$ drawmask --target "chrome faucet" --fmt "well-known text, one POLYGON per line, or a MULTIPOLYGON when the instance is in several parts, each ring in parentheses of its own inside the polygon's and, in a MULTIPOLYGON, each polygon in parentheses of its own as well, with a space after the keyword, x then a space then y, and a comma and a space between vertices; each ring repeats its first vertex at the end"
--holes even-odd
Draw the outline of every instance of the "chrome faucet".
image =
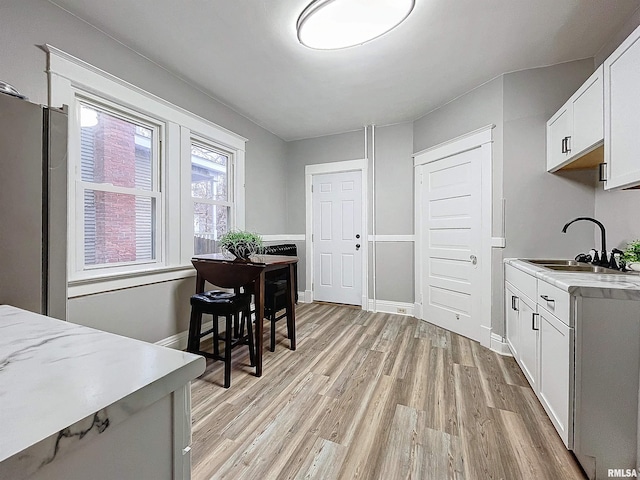
POLYGON ((564 225, 561 233, 566 233, 568 227, 574 222, 583 220, 592 222, 599 226, 601 233, 601 254, 599 259, 593 259, 593 263, 599 265, 608 266, 609 264, 607 257, 606 244, 606 233, 604 225, 599 221, 593 218, 589 217, 577 217, 564 225))

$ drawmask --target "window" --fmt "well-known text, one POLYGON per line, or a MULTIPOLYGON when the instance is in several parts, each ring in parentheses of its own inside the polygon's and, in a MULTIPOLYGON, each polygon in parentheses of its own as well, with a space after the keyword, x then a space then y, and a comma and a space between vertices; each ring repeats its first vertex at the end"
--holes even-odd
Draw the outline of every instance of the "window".
POLYGON ((93 104, 87 100, 78 102, 80 121, 80 165, 78 187, 83 199, 82 232, 83 240, 82 270, 102 267, 157 262, 161 259, 157 249, 161 223, 158 218, 162 201, 159 186, 159 126, 150 124, 121 112, 93 104))
POLYGON ((193 200, 194 222, 194 254, 211 253, 218 251, 217 240, 233 226, 232 209, 231 167, 232 159, 230 154, 205 145, 194 140, 191 144, 191 195, 193 200))
POLYGON ((219 236, 231 228, 244 228, 244 152, 246 139, 48 45, 50 105, 55 106, 69 105, 68 234, 69 298, 192 276, 194 272, 190 259, 194 254, 216 251, 219 236))

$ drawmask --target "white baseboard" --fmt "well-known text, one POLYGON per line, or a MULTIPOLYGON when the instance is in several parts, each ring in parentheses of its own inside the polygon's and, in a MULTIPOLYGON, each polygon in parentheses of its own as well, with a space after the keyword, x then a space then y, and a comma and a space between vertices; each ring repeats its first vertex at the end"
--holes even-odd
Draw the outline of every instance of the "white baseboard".
POLYGON ((397 302, 393 301, 377 300, 376 299, 374 308, 374 300, 369 298, 368 305, 368 311, 384 313, 388 313, 401 315, 414 316, 414 304, 412 303, 397 302))
POLYGON ((313 291, 311 290, 305 290, 304 293, 299 295, 299 300, 302 301, 301 299, 304 299, 304 303, 312 303, 313 301, 313 291))
POLYGON ((490 349, 502 355, 512 356, 511 352, 506 342, 503 337, 495 333, 491 333, 491 345, 490 349))
MULTIPOLYGON (((185 350, 187 346, 188 334, 188 330, 187 330, 158 341, 154 344, 178 350, 185 350)), ((213 323, 214 322, 210 321, 202 324, 202 331, 206 331, 212 328, 213 323)))
POLYGON ((419 319, 421 319, 423 318, 422 313, 422 304, 416 302, 415 304, 414 302, 414 309, 413 316, 419 319))
POLYGON ((485 347, 489 348, 491 347, 492 333, 492 328, 481 324, 480 329, 480 344, 485 347))

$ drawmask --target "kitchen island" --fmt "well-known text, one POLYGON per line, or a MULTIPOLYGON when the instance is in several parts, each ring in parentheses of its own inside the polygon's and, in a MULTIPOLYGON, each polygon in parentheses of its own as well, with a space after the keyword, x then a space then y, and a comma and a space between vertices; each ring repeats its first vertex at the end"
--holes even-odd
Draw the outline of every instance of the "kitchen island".
POLYGON ((0 311, 0 478, 14 480, 101 479, 174 479, 190 477, 191 420, 190 415, 190 381, 205 371, 205 360, 201 357, 39 315, 2 304, 0 311))

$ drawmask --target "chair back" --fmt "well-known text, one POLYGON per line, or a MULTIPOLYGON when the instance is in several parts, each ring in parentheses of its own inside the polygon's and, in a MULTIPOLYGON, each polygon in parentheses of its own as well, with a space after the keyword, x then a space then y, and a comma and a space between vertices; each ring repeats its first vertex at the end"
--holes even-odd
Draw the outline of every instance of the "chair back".
POLYGON ((237 288, 252 283, 260 274, 264 267, 264 265, 240 262, 219 262, 196 259, 192 259, 192 263, 201 277, 208 282, 218 287, 225 288, 237 288))

